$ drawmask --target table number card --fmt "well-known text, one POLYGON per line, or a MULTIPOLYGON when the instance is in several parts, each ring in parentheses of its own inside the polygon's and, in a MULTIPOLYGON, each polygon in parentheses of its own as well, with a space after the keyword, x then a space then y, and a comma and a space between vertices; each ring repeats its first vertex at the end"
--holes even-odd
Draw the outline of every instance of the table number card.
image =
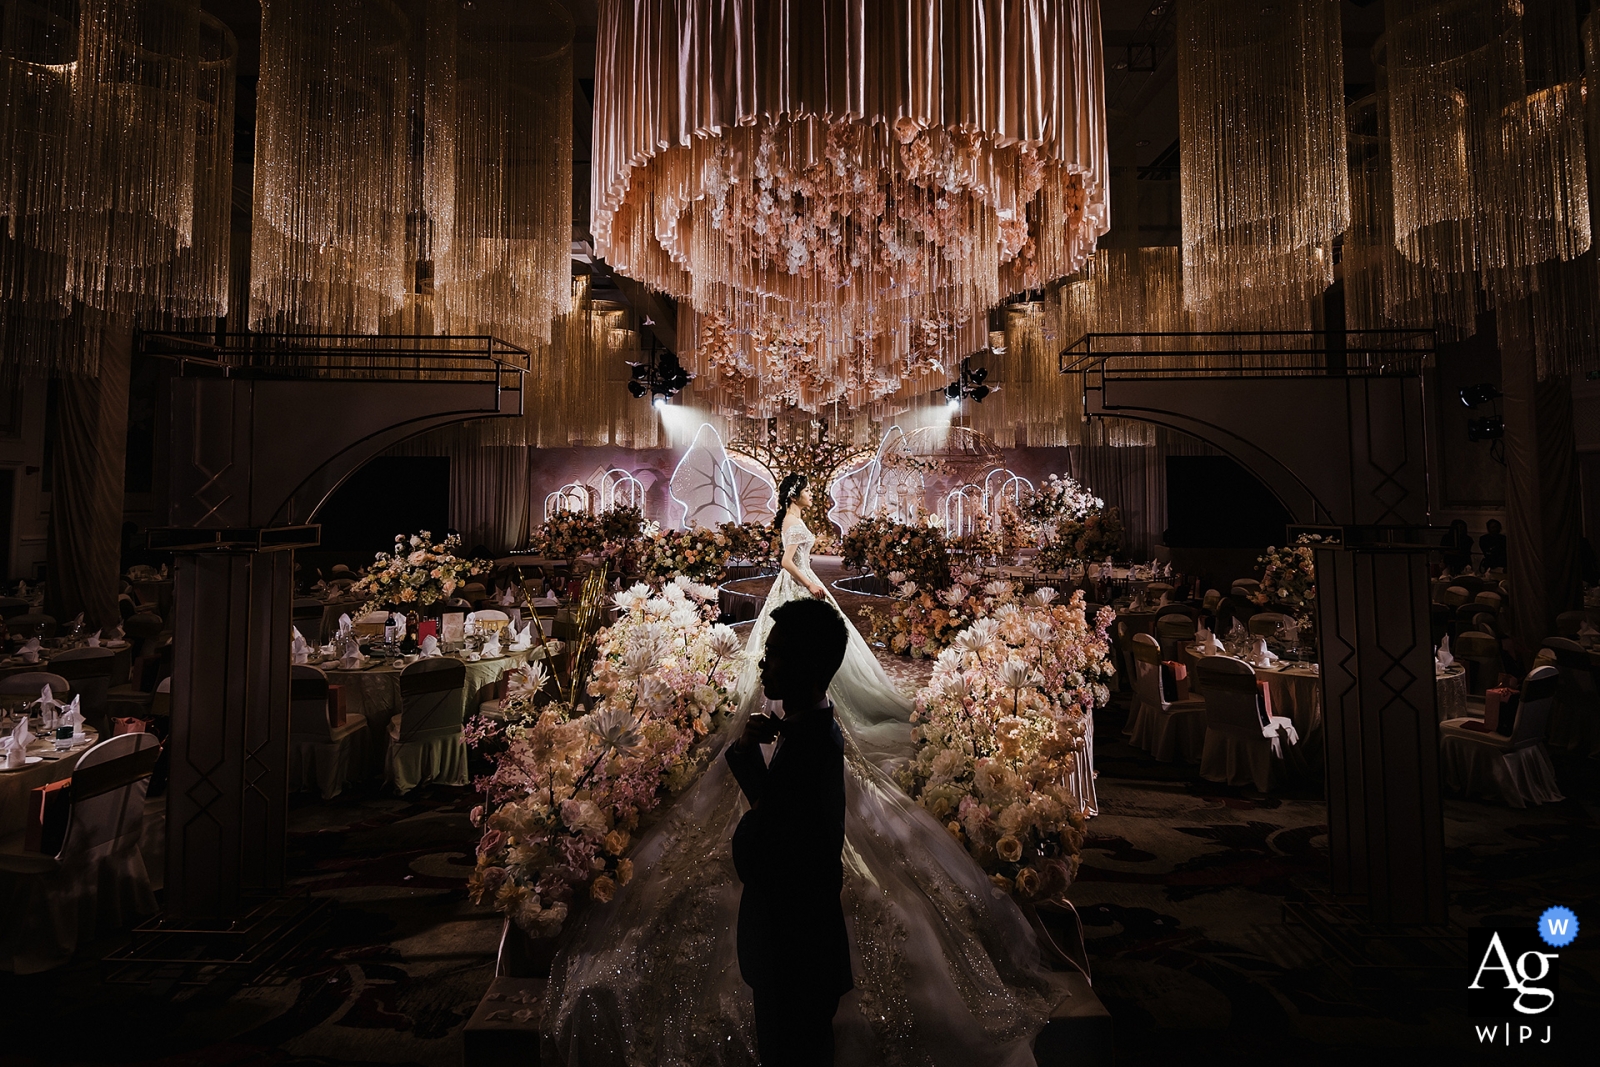
POLYGON ((442 627, 441 640, 445 645, 460 645, 465 641, 464 625, 465 617, 464 613, 457 612, 453 613, 446 613, 441 616, 441 623, 442 627))

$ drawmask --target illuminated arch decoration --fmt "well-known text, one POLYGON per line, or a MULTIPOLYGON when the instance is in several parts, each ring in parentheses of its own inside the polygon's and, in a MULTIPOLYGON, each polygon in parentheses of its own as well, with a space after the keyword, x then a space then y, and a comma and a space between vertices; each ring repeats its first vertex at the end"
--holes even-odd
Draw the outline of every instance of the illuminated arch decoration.
POLYGON ((776 486, 764 468, 754 458, 730 451, 727 456, 733 471, 740 517, 739 521, 747 523, 770 523, 776 518, 777 498, 776 486))
POLYGON ((970 535, 986 524, 985 494, 983 487, 975 484, 968 484, 957 487, 946 494, 941 506, 941 517, 946 535, 950 537, 962 537, 970 535))
POLYGON ((634 507, 643 513, 646 500, 646 487, 633 473, 614 468, 606 471, 600 476, 598 490, 599 510, 603 512, 612 510, 618 507, 634 507))
POLYGON ((982 508, 992 528, 998 528, 1000 507, 1005 501, 1018 506, 1025 488, 1030 494, 1034 488, 1032 481, 1002 467, 988 473, 984 480, 982 508))
POLYGON ((547 495, 544 504, 544 516, 546 520, 560 513, 590 512, 593 499, 589 487, 579 482, 572 482, 547 495))

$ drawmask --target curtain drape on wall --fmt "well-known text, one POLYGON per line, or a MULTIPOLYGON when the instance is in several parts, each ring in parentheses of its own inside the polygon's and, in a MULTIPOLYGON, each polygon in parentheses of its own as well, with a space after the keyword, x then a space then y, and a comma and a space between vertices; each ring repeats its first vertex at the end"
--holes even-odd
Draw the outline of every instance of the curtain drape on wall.
POLYGON ((1152 559, 1154 546, 1161 544, 1167 521, 1166 459, 1171 455, 1217 455, 1217 450, 1197 439, 1164 428, 1118 420, 1101 420, 1103 424, 1091 428, 1083 444, 1069 447, 1073 476, 1108 504, 1120 508, 1124 526, 1124 556, 1138 560, 1152 559), (1130 443, 1143 439, 1153 443, 1130 443))
POLYGON ((528 447, 521 445, 482 445, 471 423, 430 433, 391 448, 386 454, 401 456, 444 456, 450 459, 450 523, 460 534, 464 550, 480 547, 492 555, 502 555, 523 547, 529 535, 530 509, 530 477, 528 447))
POLYGON ((128 404, 133 330, 127 324, 107 325, 101 342, 97 377, 62 377, 59 382, 56 437, 54 442, 51 506, 48 536, 49 579, 47 589, 47 609, 63 626, 81 611, 90 631, 119 623, 118 603, 128 404))

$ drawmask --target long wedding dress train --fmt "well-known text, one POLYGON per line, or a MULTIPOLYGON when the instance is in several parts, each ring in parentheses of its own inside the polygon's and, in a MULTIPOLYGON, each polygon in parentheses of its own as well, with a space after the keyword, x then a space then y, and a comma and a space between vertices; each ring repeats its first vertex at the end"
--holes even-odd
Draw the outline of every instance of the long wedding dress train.
MULTIPOLYGON (((845 997, 835 1020, 838 1065, 1032 1066, 1031 1042, 1047 1014, 1046 988, 1031 927, 1009 896, 999 893, 958 842, 896 786, 886 769, 910 754, 910 702, 898 692, 861 636, 847 621, 850 645, 829 692, 846 740, 845 910, 857 989, 845 997)), ((714 739, 709 769, 636 845, 633 880, 609 903, 587 909, 554 962, 544 1021, 556 1062, 576 1067, 639 1065, 746 1065, 756 1059, 751 998, 737 968, 735 932, 740 892, 729 845, 745 802, 720 752, 742 731, 745 717, 762 703, 757 667, 774 608, 810 593, 781 570, 749 637, 738 712, 714 739)), ((813 535, 800 524, 783 535, 807 575, 813 535)))

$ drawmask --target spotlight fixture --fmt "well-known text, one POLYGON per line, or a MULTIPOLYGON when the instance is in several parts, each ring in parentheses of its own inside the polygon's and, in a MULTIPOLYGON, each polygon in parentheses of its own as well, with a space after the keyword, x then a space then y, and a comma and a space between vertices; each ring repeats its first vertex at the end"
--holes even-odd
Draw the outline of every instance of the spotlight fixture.
POLYGON ((651 395, 653 404, 657 409, 665 407, 670 397, 682 391, 694 378, 684 369, 676 355, 669 350, 661 348, 652 335, 651 347, 644 361, 630 364, 632 369, 627 388, 632 397, 643 399, 646 395, 651 395))
POLYGON ((1497 414, 1480 418, 1470 419, 1468 423, 1468 439, 1473 442, 1486 441, 1496 441, 1502 439, 1504 435, 1504 425, 1502 417, 1497 414))
POLYGON ((1459 396, 1462 404, 1468 408, 1476 408, 1481 404, 1488 403, 1501 398, 1502 394, 1500 390, 1491 383, 1484 382, 1460 388, 1459 396))
POLYGON ((969 399, 980 403, 995 390, 984 384, 987 378, 987 368, 971 368, 970 363, 971 356, 962 360, 960 379, 947 384, 944 391, 948 406, 953 409, 959 408, 962 399, 969 399))

